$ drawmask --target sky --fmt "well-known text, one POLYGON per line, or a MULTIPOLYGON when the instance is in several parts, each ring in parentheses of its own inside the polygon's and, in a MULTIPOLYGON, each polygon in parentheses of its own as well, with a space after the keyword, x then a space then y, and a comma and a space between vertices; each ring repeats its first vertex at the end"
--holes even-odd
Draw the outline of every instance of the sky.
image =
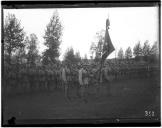
MULTIPOLYGON (((124 52, 129 46, 133 49, 134 45, 140 41, 142 45, 148 39, 151 45, 156 41, 158 41, 158 7, 116 7, 114 8, 57 8, 61 22, 63 27, 63 31, 62 40, 60 47, 60 53, 61 51, 60 59, 62 60, 66 50, 70 47, 73 47, 75 52, 79 51, 82 57, 84 57, 86 53, 88 58, 90 57, 90 47, 91 43, 95 41, 96 33, 102 30, 105 30, 106 24, 106 20, 109 16, 110 23, 110 27, 109 31, 110 37, 114 46, 116 50, 110 54, 108 58, 114 58, 120 48, 123 48, 124 52)), ((39 52, 42 53, 46 48, 44 45, 44 40, 43 38, 47 24, 49 23, 53 13, 56 9, 4 9, 4 18, 9 13, 15 14, 16 18, 21 21, 21 25, 26 33, 26 36, 34 32, 37 36, 39 41, 38 46, 39 52)))

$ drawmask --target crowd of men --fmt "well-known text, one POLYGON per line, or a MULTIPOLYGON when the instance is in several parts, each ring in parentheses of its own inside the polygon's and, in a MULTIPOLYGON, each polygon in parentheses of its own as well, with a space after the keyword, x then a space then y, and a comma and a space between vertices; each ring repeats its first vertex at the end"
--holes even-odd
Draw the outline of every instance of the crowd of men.
POLYGON ((93 86, 95 88, 99 87, 103 85, 103 83, 108 83, 105 85, 109 86, 109 83, 113 82, 113 81, 129 79, 140 78, 144 78, 153 76, 158 71, 156 67, 145 64, 130 62, 118 62, 111 63, 113 62, 107 62, 109 63, 105 63, 101 68, 99 63, 87 64, 82 63, 76 64, 64 63, 60 64, 56 64, 52 66, 44 67, 46 66, 35 66, 33 67, 29 66, 29 67, 25 66, 13 67, 14 66, 6 67, 4 68, 3 81, 3 87, 9 87, 10 89, 11 90, 15 88, 20 88, 21 91, 30 90, 53 90, 62 89, 64 93, 66 98, 68 98, 68 92, 70 88, 78 88, 79 93, 82 98, 86 97, 85 96, 85 91, 89 86, 93 86))

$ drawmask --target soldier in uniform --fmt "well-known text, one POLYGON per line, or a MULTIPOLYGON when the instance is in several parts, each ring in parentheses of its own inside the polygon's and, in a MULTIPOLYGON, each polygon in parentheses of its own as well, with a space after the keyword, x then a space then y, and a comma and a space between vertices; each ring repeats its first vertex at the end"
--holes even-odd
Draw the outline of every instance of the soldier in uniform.
POLYGON ((102 70, 100 66, 102 65, 97 66, 99 65, 96 65, 93 72, 95 80, 94 82, 96 83, 94 83, 97 97, 99 96, 101 86, 103 79, 103 68, 102 70))
POLYGON ((83 65, 81 65, 78 73, 80 74, 78 74, 79 78, 78 76, 80 88, 80 95, 83 100, 86 101, 85 96, 85 87, 83 79, 83 75, 85 72, 84 67, 83 69, 83 65))
POLYGON ((87 73, 82 64, 81 63, 80 68, 78 72, 79 88, 80 92, 79 90, 80 94, 80 96, 82 100, 86 103, 87 102, 85 93, 86 91, 86 86, 87 82, 86 84, 87 81, 83 79, 86 77, 86 73, 87 73))
POLYGON ((52 71, 51 71, 49 67, 47 67, 45 74, 46 79, 45 80, 45 86, 44 84, 45 88, 46 89, 48 90, 50 88, 51 84, 52 71))
POLYGON ((59 84, 58 88, 61 89, 63 85, 62 80, 62 65, 60 65, 58 69, 57 80, 58 78, 59 84))
POLYGON ((35 79, 35 88, 37 92, 39 88, 39 67, 37 67, 37 69, 35 79))
POLYGON ((51 83, 52 83, 50 87, 52 89, 58 89, 59 87, 59 80, 58 76, 59 72, 59 68, 56 64, 56 68, 54 65, 54 67, 51 78, 51 83))
POLYGON ((66 65, 64 64, 62 68, 62 80, 64 88, 64 94, 66 99, 69 99, 68 94, 68 81, 67 74, 69 71, 66 65))
POLYGON ((44 89, 43 88, 45 76, 44 69, 44 67, 42 67, 40 71, 40 90, 44 89))
POLYGON ((108 66, 104 66, 102 70, 103 74, 103 78, 106 84, 106 86, 107 94, 110 95, 111 87, 111 83, 114 77, 112 71, 112 67, 111 69, 110 64, 106 65, 108 66))
POLYGON ((90 75, 91 77, 91 83, 93 86, 97 85, 97 81, 98 83, 97 78, 97 70, 95 65, 93 65, 91 71, 90 75))
POLYGON ((86 65, 84 66, 83 79, 83 83, 85 87, 85 93, 84 91, 85 95, 84 93, 86 99, 88 95, 89 83, 89 74, 88 65, 86 65))

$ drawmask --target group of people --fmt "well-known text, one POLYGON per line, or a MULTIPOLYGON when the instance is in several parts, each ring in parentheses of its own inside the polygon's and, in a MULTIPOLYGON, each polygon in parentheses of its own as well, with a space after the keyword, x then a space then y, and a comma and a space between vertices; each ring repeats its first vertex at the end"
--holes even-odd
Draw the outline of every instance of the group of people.
POLYGON ((66 99, 67 98, 69 98, 68 92, 69 90, 69 86, 70 88, 72 80, 71 73, 72 72, 76 72, 74 73, 76 76, 75 80, 79 82, 75 82, 78 83, 79 83, 79 93, 81 98, 85 98, 85 90, 88 86, 89 80, 88 72, 84 66, 82 65, 81 64, 78 70, 77 69, 73 69, 69 70, 71 69, 66 65, 62 65, 64 66, 61 69, 61 74, 62 84, 64 87, 64 91, 66 99))
POLYGON ((134 77, 140 78, 145 77, 150 74, 153 74, 150 72, 155 70, 153 68, 146 65, 140 66, 136 64, 135 65, 131 64, 122 64, 105 63, 101 68, 101 64, 89 64, 89 65, 82 63, 83 64, 79 64, 61 63, 63 64, 59 64, 47 67, 42 66, 38 67, 21 67, 19 71, 16 67, 15 69, 11 67, 7 69, 6 67, 5 69, 3 77, 3 84, 5 87, 9 86, 14 89, 18 87, 30 91, 35 89, 36 90, 55 90, 59 89, 64 90, 65 97, 68 99, 68 93, 70 89, 74 87, 77 88, 81 98, 84 98, 89 87, 92 86, 98 90, 98 86, 99 87, 103 85, 109 86, 112 81, 120 80, 125 79, 136 78, 134 77))

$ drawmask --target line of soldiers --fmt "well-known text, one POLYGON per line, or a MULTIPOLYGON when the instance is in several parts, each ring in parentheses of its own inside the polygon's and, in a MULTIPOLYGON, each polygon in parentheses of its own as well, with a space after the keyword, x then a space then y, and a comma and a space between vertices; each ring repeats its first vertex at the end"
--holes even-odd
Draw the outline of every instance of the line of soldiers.
POLYGON ((18 88, 31 91, 32 90, 51 90, 64 89, 65 95, 65 97, 68 97, 68 90, 69 88, 78 87, 79 93, 81 97, 85 97, 85 91, 88 86, 92 86, 96 87, 101 83, 110 82, 118 80, 136 78, 144 78, 154 76, 156 75, 158 71, 158 67, 151 66, 145 65, 129 64, 125 64, 109 63, 104 65, 101 71, 101 75, 99 75, 100 66, 92 64, 93 65, 83 65, 85 64, 78 65, 68 64, 56 65, 52 67, 39 67, 29 68, 23 67, 17 72, 14 71, 18 71, 12 68, 8 69, 6 67, 4 72, 3 79, 3 84, 5 87, 18 88), (101 76, 100 78, 98 77, 101 76))

